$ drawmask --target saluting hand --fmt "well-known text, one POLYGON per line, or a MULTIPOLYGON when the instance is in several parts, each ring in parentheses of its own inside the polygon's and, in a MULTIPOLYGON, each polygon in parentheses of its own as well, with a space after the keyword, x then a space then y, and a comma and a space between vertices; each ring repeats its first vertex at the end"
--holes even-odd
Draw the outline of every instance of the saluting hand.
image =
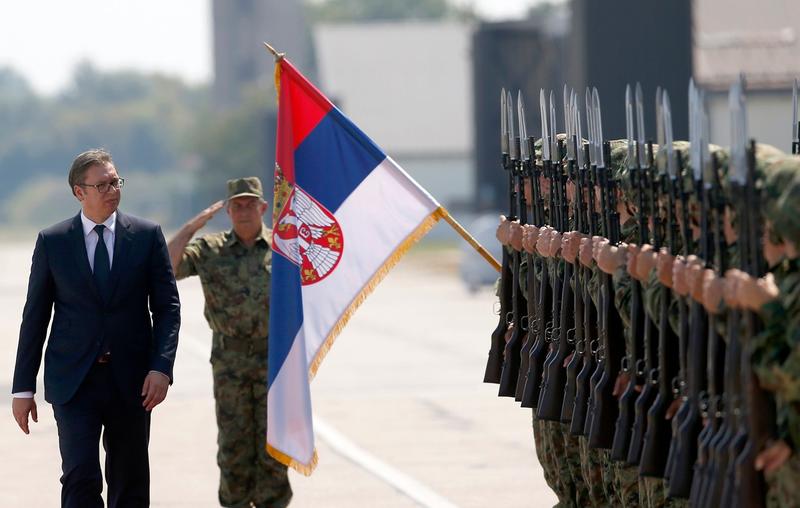
POLYGON ((190 220, 187 224, 193 232, 195 232, 203 227, 224 205, 224 201, 221 200, 214 203, 202 211, 190 220))

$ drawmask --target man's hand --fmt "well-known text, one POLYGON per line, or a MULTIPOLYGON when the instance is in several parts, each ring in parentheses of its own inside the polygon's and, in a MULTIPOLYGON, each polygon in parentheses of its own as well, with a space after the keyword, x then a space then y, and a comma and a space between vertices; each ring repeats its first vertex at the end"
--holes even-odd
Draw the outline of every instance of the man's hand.
POLYGON ((626 270, 631 277, 636 277, 637 269, 637 263, 638 255, 641 249, 639 245, 633 244, 628 244, 627 249, 628 254, 626 264, 626 270))
POLYGON ((562 233, 557 231, 553 231, 551 235, 549 246, 549 257, 554 257, 558 256, 561 248, 562 240, 562 233))
POLYGON ((703 286, 703 299, 702 303, 708 312, 714 314, 719 313, 725 288, 725 279, 718 276, 712 269, 705 269, 702 282, 703 286))
POLYGON ((562 246, 561 244, 562 257, 568 262, 572 264, 576 264, 576 259, 580 245, 581 240, 583 236, 582 234, 576 231, 572 231, 564 234, 562 238, 562 246))
POLYGON ((778 440, 768 445, 762 452, 757 455, 755 462, 755 466, 756 470, 763 470, 764 473, 771 473, 778 470, 792 455, 792 451, 788 444, 782 440, 778 440))
POLYGON ((587 267, 592 267, 592 262, 593 258, 592 253, 592 239, 587 236, 580 239, 579 257, 580 262, 587 267))
POLYGON ((608 274, 614 274, 619 267, 624 266, 627 260, 627 248, 623 246, 613 246, 607 242, 603 242, 599 248, 596 257, 598 265, 602 271, 608 274))
POLYGON ((540 230, 536 245, 536 249, 539 254, 548 258, 549 254, 549 249, 550 237, 552 233, 551 229, 547 226, 543 226, 540 230))
POLYGON ((636 267, 636 278, 640 281, 645 283, 649 282, 650 274, 656 266, 658 258, 658 255, 651 245, 647 244, 642 246, 641 250, 637 256, 636 267))
POLYGON ((505 215, 500 215, 500 224, 497 225, 497 229, 494 233, 494 236, 501 245, 505 245, 508 238, 508 220, 505 215))
POLYGON ((34 422, 38 422, 38 418, 37 407, 34 398, 21 398, 15 397, 12 401, 12 412, 15 419, 22 431, 26 434, 30 434, 28 418, 29 414, 34 422))
POLYGON ((737 293, 736 300, 744 307, 756 311, 760 311, 761 307, 779 296, 779 289, 776 284, 773 273, 769 273, 763 278, 755 278, 745 274, 740 277, 740 282, 736 288, 737 293))
POLYGON ((524 226, 523 227, 523 232, 522 245, 525 251, 531 254, 535 254, 536 243, 538 239, 539 233, 539 228, 535 226, 529 224, 524 226))
POLYGON ((142 404, 146 411, 150 411, 165 399, 169 386, 169 377, 162 373, 158 372, 152 371, 145 378, 141 394, 144 398, 142 404))
POLYGON ((521 226, 519 222, 516 221, 511 223, 510 228, 509 243, 512 248, 517 251, 522 251, 523 226, 521 226))
POLYGON ((663 247, 658 254, 657 271, 658 279, 660 283, 669 288, 673 288, 673 275, 672 266, 675 258, 663 247))
POLYGON ((209 206, 187 222, 187 226, 191 230, 192 234, 202 228, 224 205, 224 201, 220 200, 209 206))

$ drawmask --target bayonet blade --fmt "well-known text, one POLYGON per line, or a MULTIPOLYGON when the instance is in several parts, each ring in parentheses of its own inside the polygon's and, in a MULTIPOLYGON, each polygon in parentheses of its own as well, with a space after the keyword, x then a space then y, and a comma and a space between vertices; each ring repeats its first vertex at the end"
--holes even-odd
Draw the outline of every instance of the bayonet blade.
POLYGON ((524 104, 521 90, 518 91, 517 106, 517 112, 519 125, 520 147, 520 159, 527 162, 530 158, 530 156, 526 124, 524 104))
POLYGON ((665 89, 663 92, 663 115, 665 142, 667 161, 667 169, 670 177, 677 177, 677 164, 674 156, 672 120, 671 115, 671 106, 669 96, 665 89))
POLYGON ((664 136, 663 111, 663 89, 659 86, 656 90, 656 105, 655 109, 656 115, 656 130, 657 132, 656 141, 659 146, 663 145, 665 141, 664 136))
POLYGON ((570 96, 568 96, 568 88, 565 83, 563 90, 563 106, 567 151, 567 156, 568 160, 575 160, 574 147, 572 141, 572 126, 570 110, 570 96))
POLYGON ((627 146, 627 165, 628 169, 635 168, 636 164, 634 140, 633 108, 633 101, 630 84, 627 84, 625 92, 625 104, 626 124, 627 146))
POLYGON ((747 128, 745 104, 742 79, 739 79, 731 85, 729 92, 729 105, 731 124, 731 156, 729 178, 743 187, 746 181, 747 167, 747 128))
POLYGON ((643 168, 646 167, 646 153, 644 119, 643 92, 640 84, 637 81, 635 91, 636 112, 637 134, 637 152, 639 160, 639 167, 643 168))
POLYGON ((690 159, 693 172, 693 176, 695 180, 701 180, 702 174, 700 140, 699 106, 698 101, 698 92, 695 86, 693 79, 690 79, 689 92, 690 144, 690 159))
POLYGON ((501 153, 505 154, 509 154, 508 135, 507 110, 506 103, 506 92, 505 88, 501 88, 501 108, 501 153))
POLYGON ((519 147, 515 140, 516 136, 515 132, 513 108, 513 100, 510 91, 507 91, 507 96, 506 100, 507 110, 508 134, 509 144, 510 149, 509 152, 513 160, 518 160, 519 156, 519 147))
POLYGON ((541 146, 542 154, 542 161, 551 160, 550 151, 549 131, 548 126, 546 110, 546 102, 544 90, 540 88, 540 94, 539 98, 540 106, 540 117, 542 133, 542 142, 541 146))
POLYGON ((792 105, 793 117, 792 129, 793 135, 793 142, 797 143, 800 142, 800 125, 798 122, 798 79, 795 79, 793 85, 792 105))
POLYGON ((555 99, 553 91, 551 89, 549 96, 550 126, 550 131, 551 153, 553 161, 557 161, 559 158, 557 139, 556 118, 555 99))
POLYGON ((594 109, 594 116, 597 154, 598 160, 597 167, 602 169, 605 168, 605 155, 603 151, 603 143, 602 120, 601 107, 598 90, 594 86, 592 94, 594 109))
POLYGON ((573 108, 574 112, 576 136, 577 156, 578 163, 580 167, 584 167, 586 163, 583 145, 582 128, 580 110, 578 106, 578 95, 576 91, 573 97, 573 108))
POLYGON ((587 127, 587 137, 589 148, 589 164, 592 165, 596 163, 596 155, 594 152, 593 138, 594 140, 593 127, 593 119, 591 103, 591 93, 589 88, 587 85, 585 92, 586 125, 587 127))

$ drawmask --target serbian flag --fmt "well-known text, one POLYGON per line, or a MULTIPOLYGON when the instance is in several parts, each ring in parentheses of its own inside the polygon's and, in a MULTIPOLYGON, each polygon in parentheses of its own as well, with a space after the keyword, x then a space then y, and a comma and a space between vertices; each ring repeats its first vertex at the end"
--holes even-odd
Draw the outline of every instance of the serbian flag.
POLYGON ((365 298, 410 247, 430 230, 444 212, 438 203, 339 110, 286 59, 279 56, 276 66, 276 85, 279 103, 275 179, 275 196, 273 216, 273 247, 269 336, 267 450, 274 458, 308 476, 317 464, 312 419, 310 381, 336 337, 365 298))

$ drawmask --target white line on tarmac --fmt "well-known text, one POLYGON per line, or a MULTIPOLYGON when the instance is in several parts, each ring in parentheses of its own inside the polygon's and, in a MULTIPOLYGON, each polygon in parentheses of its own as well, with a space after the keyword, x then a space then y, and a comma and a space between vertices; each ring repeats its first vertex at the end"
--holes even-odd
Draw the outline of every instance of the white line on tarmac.
MULTIPOLYGON (((333 450, 374 476, 383 481, 422 506, 428 508, 458 508, 455 504, 442 497, 415 479, 375 457, 354 443, 319 416, 315 416, 314 421, 314 427, 316 435, 327 443, 333 450)), ((207 343, 192 335, 184 334, 180 345, 187 348, 189 353, 206 360, 209 356, 210 347, 207 343)))
POLYGON ((413 478, 377 458, 358 446, 319 417, 315 416, 314 421, 315 433, 335 451, 362 468, 385 482, 421 505, 428 508, 458 508, 455 504, 444 498, 413 478))

